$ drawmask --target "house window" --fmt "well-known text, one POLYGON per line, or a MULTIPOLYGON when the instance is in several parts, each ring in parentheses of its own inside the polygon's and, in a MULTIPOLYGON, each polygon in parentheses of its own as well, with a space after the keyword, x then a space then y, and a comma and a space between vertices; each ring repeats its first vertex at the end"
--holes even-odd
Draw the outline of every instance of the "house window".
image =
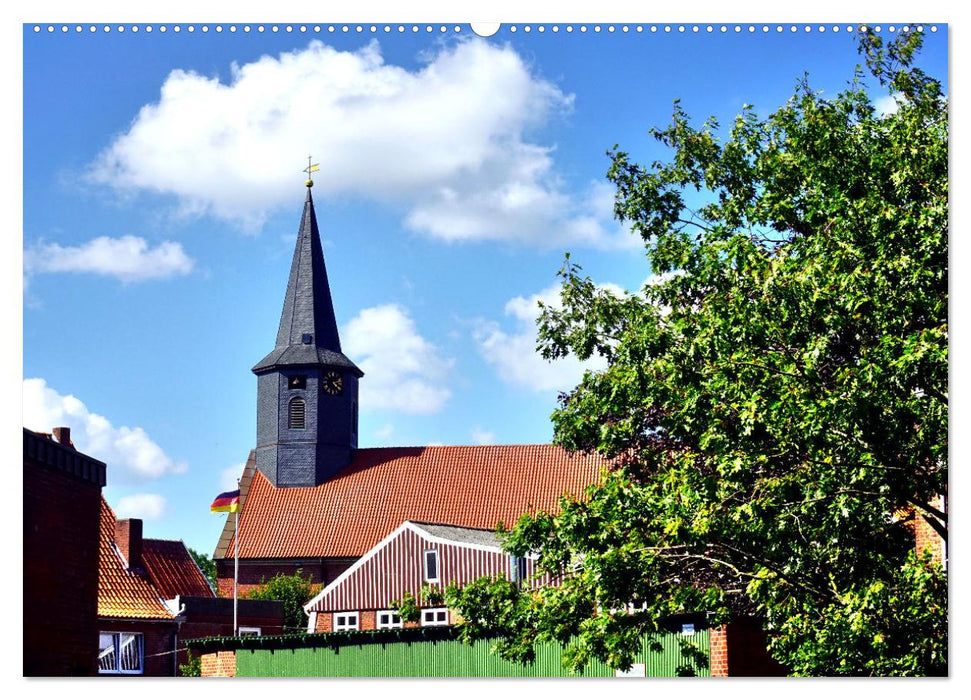
POLYGON ((385 629, 402 628, 402 622, 398 612, 391 610, 379 610, 376 615, 376 629, 385 629))
POLYGON ((289 422, 288 424, 290 429, 306 429, 306 405, 304 400, 300 398, 295 398, 289 402, 289 422))
POLYGON ((424 580, 430 582, 437 582, 439 579, 438 562, 438 554, 437 550, 424 550, 424 580))
POLYGON ((359 629, 359 616, 358 612, 340 612, 334 613, 333 624, 333 631, 346 631, 359 629))
POLYGON ((239 636, 261 636, 261 627, 248 627, 240 626, 238 632, 239 636))
POLYGON ((99 674, 142 674, 144 670, 144 658, 143 635, 138 633, 101 632, 99 635, 100 645, 98 660, 99 674))
POLYGON ((448 625, 448 612, 447 608, 431 608, 422 610, 422 626, 444 626, 448 625))

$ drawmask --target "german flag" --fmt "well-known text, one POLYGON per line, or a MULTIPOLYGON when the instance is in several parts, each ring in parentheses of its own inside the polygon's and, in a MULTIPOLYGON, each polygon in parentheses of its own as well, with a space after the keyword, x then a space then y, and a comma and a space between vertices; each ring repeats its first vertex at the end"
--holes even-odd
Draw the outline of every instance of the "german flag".
POLYGON ((235 512, 239 511, 240 493, 238 489, 233 491, 222 493, 214 500, 211 506, 211 512, 235 512))

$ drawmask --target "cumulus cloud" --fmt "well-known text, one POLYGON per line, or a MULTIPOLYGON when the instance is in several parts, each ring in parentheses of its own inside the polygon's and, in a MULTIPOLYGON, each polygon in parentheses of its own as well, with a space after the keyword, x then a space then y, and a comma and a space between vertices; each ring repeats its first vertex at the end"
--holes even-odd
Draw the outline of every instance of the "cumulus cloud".
POLYGON ((235 490, 238 486, 238 480, 241 476, 245 467, 245 463, 241 463, 225 468, 220 475, 220 485, 219 487, 221 491, 228 491, 235 490))
POLYGON ((439 349, 421 336, 405 310, 393 303, 364 310, 349 322, 342 335, 344 351, 352 357, 366 375, 360 386, 361 406, 370 409, 384 409, 413 414, 432 414, 441 409, 452 394, 446 385, 447 377, 454 363, 453 359, 443 357, 439 349))
MULTIPOLYGON (((554 285, 529 297, 518 296, 508 301, 505 306, 505 314, 513 318, 514 329, 508 332, 496 321, 479 321, 473 335, 481 355, 504 381, 535 391, 567 391, 578 384, 585 370, 600 370, 606 367, 605 361, 596 355, 583 363, 571 356, 551 362, 544 359, 536 350, 536 322, 539 315, 538 301, 556 308, 561 308, 559 285, 554 285)), ((625 293, 620 287, 611 284, 599 285, 619 296, 625 293)))
POLYGON ((24 275, 43 273, 85 273, 113 277, 127 283, 158 279, 188 274, 193 269, 194 261, 188 257, 179 243, 165 241, 153 248, 144 239, 130 235, 117 238, 101 236, 79 246, 65 247, 55 243, 37 244, 24 250, 24 275))
POLYGON ((494 432, 483 429, 479 427, 474 427, 471 432, 473 445, 488 445, 495 444, 496 437, 494 432))
POLYGON ((74 395, 62 395, 47 385, 45 379, 30 378, 23 381, 23 426, 39 432, 50 432, 53 427, 66 426, 71 428, 71 438, 77 449, 107 464, 109 483, 139 482, 187 471, 186 462, 173 460, 148 435, 142 427, 115 426, 104 416, 92 412, 74 395))
POLYGON ((118 501, 117 505, 114 509, 118 519, 135 518, 146 520, 159 520, 164 513, 166 502, 162 495, 144 493, 142 494, 134 494, 122 497, 118 501))
POLYGON ((571 110, 574 98, 540 76, 513 48, 470 38, 442 46, 414 70, 386 63, 376 40, 354 52, 341 51, 315 40, 303 49, 233 65, 227 80, 178 69, 167 75, 157 102, 142 106, 129 128, 104 149, 89 170, 90 179, 122 191, 145 191, 175 195, 184 213, 209 214, 257 228, 272 209, 292 202, 299 163, 280 154, 319 153, 322 168, 314 177, 318 192, 353 195, 403 208, 405 224, 420 233, 445 240, 520 240, 549 245, 577 242, 601 246, 628 245, 628 239, 603 208, 589 206, 603 200, 604 181, 570 191, 555 173, 552 144, 537 143, 531 135, 550 120, 571 110))

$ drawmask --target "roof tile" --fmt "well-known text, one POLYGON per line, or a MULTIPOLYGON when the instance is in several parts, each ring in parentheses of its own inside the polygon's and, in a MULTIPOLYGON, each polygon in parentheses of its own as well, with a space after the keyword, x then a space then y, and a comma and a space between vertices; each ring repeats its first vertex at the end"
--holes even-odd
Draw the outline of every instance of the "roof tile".
MULTIPOLYGON (((606 462, 600 455, 571 454, 555 445, 495 445, 374 448, 358 449, 349 467, 316 487, 275 488, 259 471, 254 474, 239 515, 240 558, 286 558, 359 557, 407 519, 465 527, 494 529, 500 521, 510 527, 524 513, 536 510, 556 511, 560 495, 581 496, 584 489, 597 481, 606 462)), ((233 555, 233 539, 224 536, 215 555, 220 558, 233 555)), ((227 519, 228 535, 233 518, 227 519)), ((252 459, 246 470, 254 470, 252 459)))
POLYGON ((128 569, 114 545, 115 515, 102 496, 101 505, 99 555, 98 617, 154 619, 172 619, 172 615, 164 605, 157 589, 153 587, 147 576, 143 573, 128 569))

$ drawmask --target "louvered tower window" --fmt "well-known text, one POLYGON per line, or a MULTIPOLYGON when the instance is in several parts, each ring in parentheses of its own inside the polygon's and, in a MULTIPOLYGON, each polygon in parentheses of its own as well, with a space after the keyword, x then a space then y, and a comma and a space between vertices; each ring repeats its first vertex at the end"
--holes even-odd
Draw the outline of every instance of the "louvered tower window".
POLYGON ((289 402, 289 429, 306 429, 306 404, 303 398, 295 398, 289 402))

